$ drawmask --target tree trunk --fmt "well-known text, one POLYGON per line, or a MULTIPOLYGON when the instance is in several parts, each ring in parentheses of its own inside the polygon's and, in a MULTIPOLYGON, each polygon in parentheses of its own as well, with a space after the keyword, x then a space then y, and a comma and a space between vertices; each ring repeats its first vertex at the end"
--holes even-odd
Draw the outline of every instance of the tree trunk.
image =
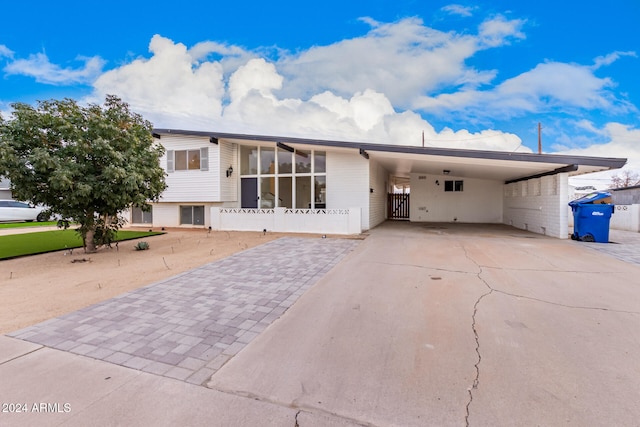
POLYGON ((97 252, 97 250, 94 238, 95 234, 95 230, 94 228, 90 228, 86 230, 85 241, 85 252, 88 253, 93 253, 97 252))

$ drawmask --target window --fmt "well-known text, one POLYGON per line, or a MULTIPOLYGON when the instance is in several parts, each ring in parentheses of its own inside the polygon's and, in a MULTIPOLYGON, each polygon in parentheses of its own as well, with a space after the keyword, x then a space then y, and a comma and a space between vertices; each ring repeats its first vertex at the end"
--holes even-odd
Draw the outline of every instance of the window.
POLYGON ((189 224, 192 225, 204 225, 204 206, 180 206, 180 224, 183 225, 189 224))
POLYGON ((204 147, 199 149, 181 150, 167 150, 167 172, 181 171, 186 170, 195 170, 208 171, 208 147, 204 147))
POLYGON ((315 151, 314 154, 314 171, 317 173, 322 173, 326 172, 326 152, 322 151, 315 151))
POLYGON ((132 213, 131 220, 133 224, 152 224, 153 222, 152 208, 148 211, 144 211, 138 207, 132 207, 132 213))
POLYGON ((463 181, 461 180, 446 180, 445 182, 444 191, 447 192, 462 192, 463 190, 463 181))
POLYGON ((292 153, 288 151, 279 149, 277 154, 278 162, 278 174, 292 174, 292 153))
POLYGON ((309 209, 311 206, 311 176, 302 176, 296 178, 296 208, 303 209, 309 209))
POLYGON ((255 187, 246 186, 243 190, 242 199, 251 196, 243 193, 250 192, 258 201, 257 205, 261 208, 272 208, 279 207, 307 209, 326 209, 326 151, 296 150, 292 153, 279 147, 251 146, 241 146, 239 151, 240 159, 241 178, 245 180, 255 179, 255 187))
POLYGON ((292 177, 279 177, 278 183, 279 183, 278 193, 279 195, 278 202, 278 206, 282 207, 291 208, 293 207, 292 190, 292 177))
POLYGON ((275 148, 261 147, 260 150, 260 170, 262 174, 275 174, 275 148))
POLYGON ((268 209, 276 207, 275 201, 276 197, 275 181, 275 177, 264 177, 260 179, 260 207, 268 209))
POLYGON ((315 204, 316 208, 326 208, 326 176, 314 176, 314 186, 315 204))
POLYGON ((253 175, 257 174, 258 152, 258 147, 248 146, 240 146, 241 166, 241 175, 253 175))
POLYGON ((295 161, 296 165, 295 170, 296 173, 311 173, 311 151, 305 150, 295 150, 295 161))

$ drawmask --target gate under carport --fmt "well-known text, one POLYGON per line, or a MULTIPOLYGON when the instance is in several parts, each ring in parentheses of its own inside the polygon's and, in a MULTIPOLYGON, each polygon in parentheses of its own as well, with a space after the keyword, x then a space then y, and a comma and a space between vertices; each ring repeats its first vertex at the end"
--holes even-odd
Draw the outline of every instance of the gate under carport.
POLYGON ((409 208, 410 194, 406 194, 390 193, 388 196, 388 219, 409 219, 409 208))

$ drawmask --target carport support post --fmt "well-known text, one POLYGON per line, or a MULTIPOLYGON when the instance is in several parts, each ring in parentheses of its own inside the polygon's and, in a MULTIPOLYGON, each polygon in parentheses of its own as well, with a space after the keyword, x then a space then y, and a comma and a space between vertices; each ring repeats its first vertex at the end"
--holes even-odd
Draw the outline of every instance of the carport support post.
POLYGON ((557 175, 557 180, 558 208, 557 218, 559 229, 549 232, 555 237, 562 239, 568 239, 568 220, 569 210, 568 206, 569 198, 569 186, 568 181, 569 173, 561 173, 557 175))

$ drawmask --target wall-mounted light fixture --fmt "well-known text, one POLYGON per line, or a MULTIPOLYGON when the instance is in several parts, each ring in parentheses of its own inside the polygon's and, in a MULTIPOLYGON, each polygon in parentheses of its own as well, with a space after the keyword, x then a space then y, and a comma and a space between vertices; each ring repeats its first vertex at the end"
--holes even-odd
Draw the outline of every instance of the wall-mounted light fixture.
POLYGON ((438 179, 437 181, 436 179, 435 184, 439 186, 440 184, 438 179))
POLYGON ((226 176, 227 178, 231 176, 233 172, 233 169, 231 165, 226 171, 226 176))
POLYGON ((445 175, 449 175, 450 174, 450 170, 443 170, 443 174, 445 175))
POLYGON ((157 139, 161 139, 161 135, 157 133, 153 132, 155 133, 152 133, 153 138, 157 139))
POLYGON ((370 188, 370 193, 374 193, 374 189, 372 188, 370 188))
POLYGON ((359 153, 363 158, 368 159, 369 159, 369 155, 364 149, 360 148, 359 151, 359 153))
POLYGON ((219 141, 218 143, 218 138, 211 136, 209 139, 210 143, 218 145, 219 141))

